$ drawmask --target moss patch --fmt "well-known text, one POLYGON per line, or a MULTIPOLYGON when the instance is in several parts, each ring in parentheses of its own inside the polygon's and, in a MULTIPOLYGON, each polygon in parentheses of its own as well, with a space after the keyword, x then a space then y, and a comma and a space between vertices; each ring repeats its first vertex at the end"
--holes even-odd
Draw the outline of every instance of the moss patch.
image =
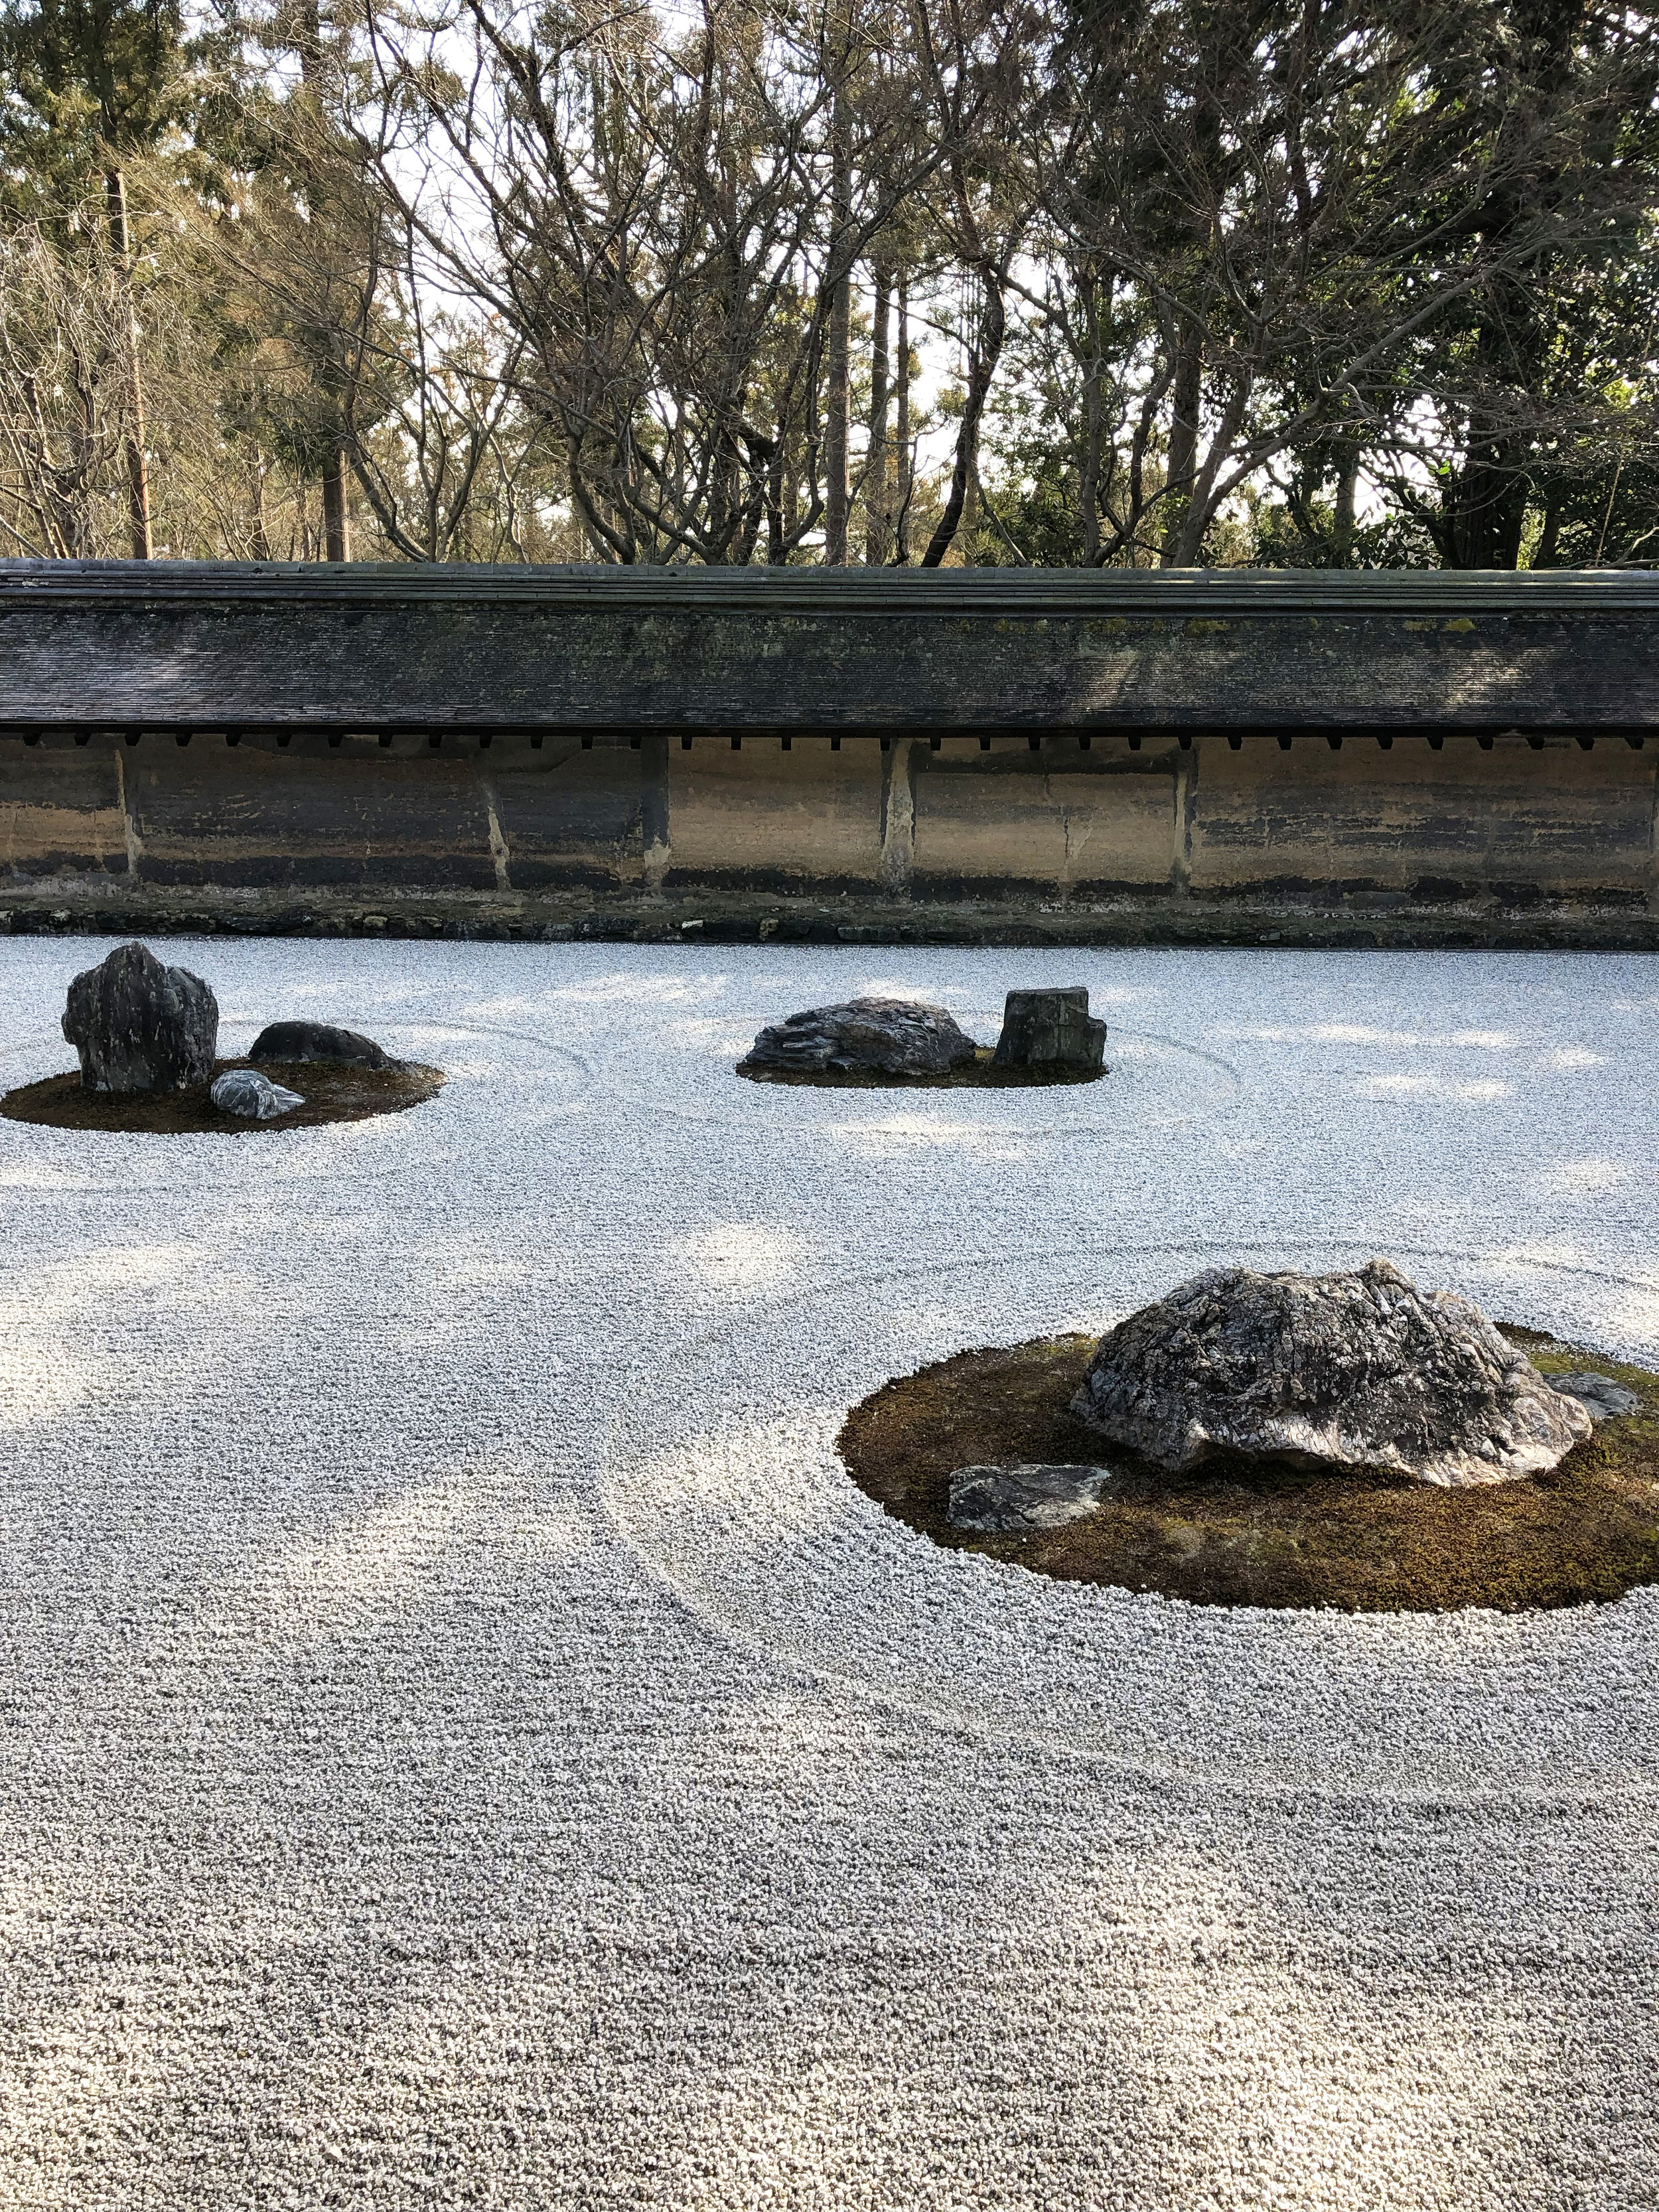
POLYGON ((1659 1376, 1518 1328, 1507 1330, 1543 1373, 1594 1369, 1629 1385, 1643 1401, 1636 1414, 1603 1425, 1546 1475, 1466 1489, 1443 1490, 1363 1474, 1322 1475, 1299 1468, 1217 1459, 1199 1474, 1175 1476, 1130 1458, 1067 1412, 1097 1340, 1076 1335, 965 1352, 887 1383, 852 1410, 838 1446, 854 1481, 887 1510, 943 1547, 984 1553, 1048 1575, 1209 1603, 1281 1608, 1445 1612, 1475 1606, 1511 1612, 1609 1601, 1659 1577, 1659 1376), (963 1464, 1108 1463, 1125 1477, 1094 1514, 1057 1529, 1006 1537, 957 1531, 947 1520, 948 1474, 963 1464))
POLYGON ((792 1086, 843 1089, 911 1090, 988 1089, 1059 1086, 1097 1082, 1111 1072, 1108 1068, 1089 1073, 1000 1068, 994 1065, 994 1047, 976 1047, 975 1062, 943 1074, 890 1074, 865 1071, 750 1071, 739 1065, 733 1071, 746 1080, 792 1086))
MULTIPOLYGON (((60 1128, 161 1134, 210 1133, 236 1135, 273 1135, 297 1128, 355 1121, 407 1110, 434 1097, 447 1079, 441 1069, 411 1062, 376 1069, 325 1062, 264 1063, 259 1072, 305 1097, 305 1105, 274 1121, 258 1121, 225 1113, 210 1104, 208 1085, 161 1094, 112 1094, 83 1090, 78 1071, 59 1075, 13 1090, 0 1098, 0 1115, 15 1121, 60 1128)), ((253 1064, 244 1059, 216 1061, 213 1077, 253 1064)))

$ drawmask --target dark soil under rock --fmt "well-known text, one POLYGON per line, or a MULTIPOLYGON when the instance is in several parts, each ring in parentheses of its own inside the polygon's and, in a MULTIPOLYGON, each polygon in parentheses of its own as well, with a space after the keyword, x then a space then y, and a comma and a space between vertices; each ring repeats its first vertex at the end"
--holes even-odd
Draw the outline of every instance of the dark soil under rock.
POLYGON ((1547 1475, 1450 1491, 1359 1473, 1334 1475, 1230 1459, 1179 1477, 1135 1462, 1067 1412, 1097 1340, 1077 1335, 963 1353, 886 1384, 851 1411, 839 1447, 855 1482, 890 1512, 944 1547, 981 1553, 1045 1574, 1214 1604, 1361 1611, 1448 1611, 1474 1606, 1510 1612, 1607 1601, 1659 1577, 1659 1376, 1519 1328, 1507 1329, 1544 1374, 1593 1368, 1631 1386, 1643 1400, 1638 1413, 1602 1425, 1547 1475), (1095 1513, 1055 1530, 983 1537, 953 1528, 947 1517, 947 1476, 964 1464, 1105 1463, 1126 1476, 1095 1513))
POLYGON ((892 1090, 1045 1087, 1093 1083, 1110 1073, 1109 1067, 1093 1072, 995 1067, 993 1048, 979 1047, 974 1063, 942 1074, 890 1074, 869 1071, 817 1071, 749 1070, 740 1065, 733 1071, 750 1081, 793 1086, 892 1090))
MULTIPOLYGON (((302 1094, 306 1104, 276 1120, 262 1121, 230 1115, 211 1105, 207 1085, 162 1094, 112 1094, 83 1090, 78 1071, 56 1076, 9 1091, 0 1100, 0 1114, 11 1120, 59 1128, 149 1133, 277 1134, 297 1128, 362 1120, 409 1109, 435 1096, 447 1080, 443 1070, 412 1062, 377 1069, 328 1062, 296 1063, 260 1063, 259 1070, 277 1085, 302 1094)), ((244 1059, 216 1061, 213 1079, 230 1070, 253 1065, 244 1059)))

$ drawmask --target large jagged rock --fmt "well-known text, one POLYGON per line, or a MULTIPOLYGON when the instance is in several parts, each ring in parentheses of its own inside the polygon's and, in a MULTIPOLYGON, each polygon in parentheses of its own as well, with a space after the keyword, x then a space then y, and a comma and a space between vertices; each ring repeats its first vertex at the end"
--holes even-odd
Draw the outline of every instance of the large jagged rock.
POLYGON ((1450 1293, 1421 1291, 1388 1261, 1375 1258, 1358 1272, 1315 1277, 1231 1268, 1206 1271, 1128 1318, 1102 1339, 1072 1410, 1100 1433, 1164 1468, 1186 1471, 1220 1451, 1341 1469, 1364 1468, 1446 1487, 1489 1483, 1544 1472, 1590 1432, 1590 1415, 1578 1399, 1558 1393, 1469 1301, 1450 1293))
POLYGON ((974 1061, 976 1048, 946 1010, 915 1001, 872 997, 790 1015, 783 1023, 762 1030, 738 1072, 747 1074, 868 1073, 892 1075, 943 1074, 974 1061))
POLYGON ((394 1064, 383 1048, 369 1037, 346 1029, 304 1019, 273 1023, 262 1030, 250 1048, 248 1058, 254 1062, 287 1063, 312 1062, 340 1063, 383 1070, 394 1064))
POLYGON ((133 943, 117 949, 103 963, 76 975, 70 983, 63 1022, 64 1035, 78 1050, 83 1089, 113 1093, 155 1093, 185 1089, 208 1081, 215 1063, 219 1015, 215 993, 203 979, 180 968, 166 966, 142 944, 133 943))
POLYGON ((1097 1074, 1102 1072, 1108 1031, 1106 1022, 1090 1015, 1088 991, 1085 986, 1013 991, 1006 993, 1003 1028, 993 1059, 998 1068, 1039 1070, 1069 1074, 1097 1074))

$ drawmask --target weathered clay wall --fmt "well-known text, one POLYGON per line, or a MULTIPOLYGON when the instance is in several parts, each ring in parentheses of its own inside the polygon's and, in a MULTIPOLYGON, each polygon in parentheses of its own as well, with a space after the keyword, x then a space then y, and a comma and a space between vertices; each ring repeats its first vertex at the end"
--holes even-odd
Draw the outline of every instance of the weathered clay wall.
POLYGON ((1659 575, 1520 576, 295 568, 0 563, 0 908, 7 927, 217 927, 839 935, 1327 936, 1362 928, 1413 940, 1659 944, 1654 817, 1659 780, 1659 575))
POLYGON ((48 923, 165 927, 173 915, 291 926, 512 927, 534 930, 730 927, 963 934, 1016 927, 1060 935, 1320 933, 1319 923, 1392 915, 1416 940, 1547 927, 1554 942, 1659 943, 1659 878, 1654 854, 1659 748, 1510 738, 1398 741, 1297 739, 1288 753, 1269 738, 1128 742, 1124 737, 1000 738, 830 742, 825 738, 670 740, 497 739, 489 745, 301 735, 282 749, 271 739, 71 743, 66 737, 0 747, 0 906, 15 928, 48 923))

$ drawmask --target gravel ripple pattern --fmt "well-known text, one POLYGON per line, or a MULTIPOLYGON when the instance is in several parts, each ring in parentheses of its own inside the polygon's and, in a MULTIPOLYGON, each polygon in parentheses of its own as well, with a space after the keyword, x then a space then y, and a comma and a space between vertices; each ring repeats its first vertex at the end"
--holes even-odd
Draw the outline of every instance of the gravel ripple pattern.
MULTIPOLYGON (((0 1127, 0 1573, 3 1577, 0 2207, 52 2212, 489 2206, 580 2212, 1626 2212, 1659 2202, 1655 1929, 1659 1596, 1522 1619, 1231 1613, 1049 1582, 927 1544, 852 1488, 833 1452, 844 1412, 885 1376, 963 1346, 1111 1321, 1207 1263, 1337 1267, 1377 1252, 1506 1317, 1659 1364, 1659 961, 1638 957, 1247 951, 1060 953, 169 941, 163 951, 213 981, 231 1051, 279 1012, 345 1024, 451 1071, 445 1091, 409 1115, 238 1143, 0 1127), (824 1092, 744 1085, 729 1069, 764 1021, 861 993, 925 996, 989 1036, 1007 987, 1079 981, 1111 1025, 1107 1081, 1086 1091, 824 1092)), ((64 988, 103 942, 1 939, 0 1085, 55 1073, 64 988)))

